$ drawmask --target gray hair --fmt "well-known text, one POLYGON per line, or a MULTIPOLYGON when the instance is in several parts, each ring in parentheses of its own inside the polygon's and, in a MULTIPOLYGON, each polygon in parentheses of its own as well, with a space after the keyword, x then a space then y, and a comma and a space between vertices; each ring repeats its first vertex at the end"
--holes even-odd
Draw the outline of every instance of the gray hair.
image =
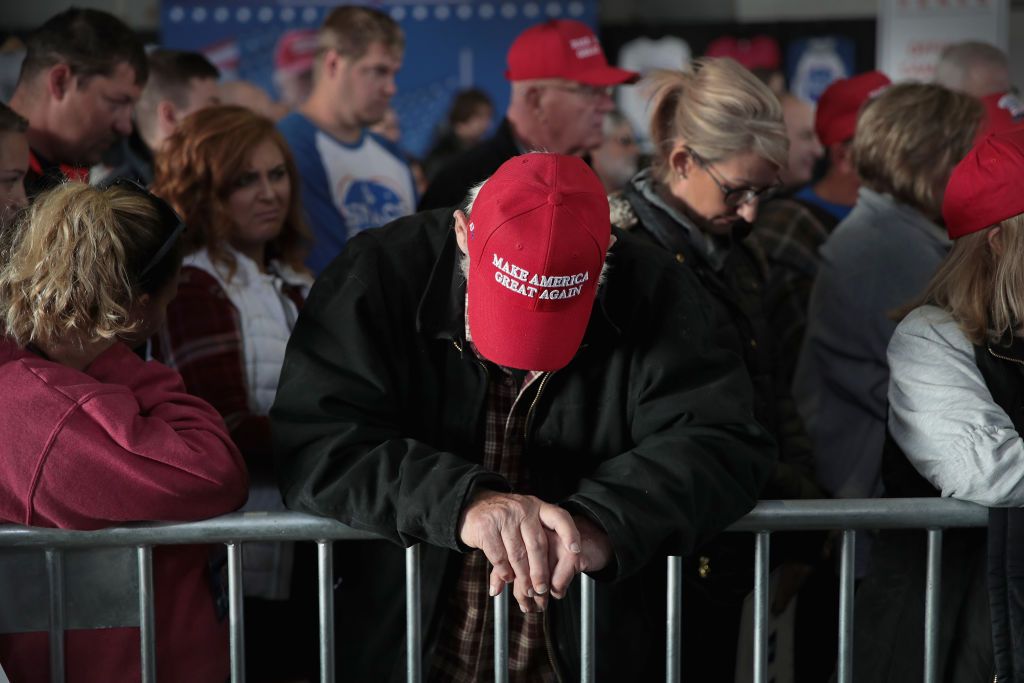
POLYGON ((1007 72, 1007 90, 1009 86, 1008 76, 1009 64, 1006 53, 991 44, 977 41, 967 41, 947 46, 940 55, 935 70, 935 82, 950 89, 962 92, 967 89, 970 73, 974 68, 984 67, 1007 72))

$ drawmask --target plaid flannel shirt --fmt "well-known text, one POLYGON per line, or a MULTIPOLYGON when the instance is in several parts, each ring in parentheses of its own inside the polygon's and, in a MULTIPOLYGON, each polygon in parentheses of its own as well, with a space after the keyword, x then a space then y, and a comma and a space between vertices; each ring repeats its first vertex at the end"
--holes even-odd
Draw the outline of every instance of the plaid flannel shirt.
POLYGON ((827 225, 807 206, 795 199, 781 198, 766 203, 759 211, 755 226, 744 242, 757 252, 767 268, 764 296, 769 327, 775 335, 783 380, 788 387, 791 383, 807 325, 807 313, 811 291, 821 258, 818 251, 829 235, 834 225, 827 225))
MULTIPOLYGON (((475 550, 465 556, 455 588, 449 599, 438 644, 430 669, 429 680, 436 683, 472 683, 493 679, 493 618, 488 590, 490 567, 482 551, 475 550)), ((519 384, 514 374, 507 369, 487 363, 489 376, 482 465, 505 476, 517 492, 526 478, 524 458, 526 422, 530 404, 539 390, 541 372, 529 372, 519 384)), ((546 641, 545 613, 524 613, 512 607, 508 612, 509 656, 509 681, 526 683, 550 683, 558 680, 546 641)), ((469 347, 480 358, 471 342, 469 347)))

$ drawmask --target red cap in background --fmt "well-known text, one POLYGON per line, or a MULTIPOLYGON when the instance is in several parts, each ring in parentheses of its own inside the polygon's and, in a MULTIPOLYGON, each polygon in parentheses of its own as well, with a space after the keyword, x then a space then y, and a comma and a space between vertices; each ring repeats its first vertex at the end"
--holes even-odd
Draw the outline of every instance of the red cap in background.
POLYGON ((1024 212, 1024 127, 993 133, 979 142, 953 170, 943 198, 943 214, 949 236, 954 239, 987 228, 1024 212))
POLYGON ((892 82, 886 75, 878 71, 872 71, 863 74, 835 81, 823 92, 818 101, 815 118, 815 129, 821 144, 827 147, 833 144, 847 141, 854 136, 858 115, 864 103, 881 93, 892 82))
POLYGON ((279 39, 275 48, 274 63, 275 71, 297 74, 303 73, 312 69, 318 48, 318 31, 314 29, 296 29, 285 32, 279 39))
POLYGON ((524 370, 551 371, 565 367, 577 353, 588 325, 611 234, 608 201, 602 184, 591 168, 579 157, 533 152, 507 160, 482 187, 472 207, 468 238, 470 272, 467 287, 467 316, 471 338, 480 354, 497 365, 524 370))
POLYGON ((638 73, 610 66, 595 34, 586 24, 573 20, 551 20, 527 29, 516 38, 507 54, 506 78, 511 81, 559 78, 596 86, 608 86, 634 82, 640 77, 638 73))

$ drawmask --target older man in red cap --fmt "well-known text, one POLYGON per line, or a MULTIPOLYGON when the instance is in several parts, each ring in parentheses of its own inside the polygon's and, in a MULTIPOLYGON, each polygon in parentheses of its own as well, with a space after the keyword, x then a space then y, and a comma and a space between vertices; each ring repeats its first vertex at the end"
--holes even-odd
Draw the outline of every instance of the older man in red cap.
POLYGON ((697 283, 670 258, 623 235, 612 236, 605 190, 594 172, 578 157, 538 153, 510 158, 467 201, 467 213, 445 209, 418 214, 356 236, 318 280, 294 329, 272 415, 281 488, 289 507, 332 517, 392 541, 347 545, 339 555, 338 643, 345 681, 404 680, 403 546, 421 543, 424 655, 428 681, 489 681, 493 667, 491 600, 509 583, 518 608, 510 611, 508 652, 510 680, 538 682, 579 679, 579 602, 567 598, 572 577, 583 570, 598 580, 596 666, 609 681, 663 679, 664 555, 686 554, 748 510, 773 468, 774 444, 753 418, 750 383, 737 357, 712 346, 710 309, 697 283))
POLYGON ((819 98, 815 115, 815 133, 828 154, 828 170, 817 183, 803 187, 792 195, 766 203, 759 212, 755 227, 747 241, 762 254, 767 265, 766 299, 771 328, 775 332, 783 359, 782 370, 787 381, 791 384, 805 329, 809 296, 819 261, 818 249, 840 221, 848 215, 856 201, 860 182, 849 153, 859 111, 863 104, 890 84, 890 80, 880 72, 874 71, 834 82, 819 98))
POLYGON ((527 151, 541 150, 558 154, 583 155, 602 145, 604 116, 614 109, 612 94, 614 86, 634 82, 640 74, 609 65, 597 37, 585 23, 572 20, 551 20, 526 30, 516 38, 508 51, 506 77, 511 83, 511 96, 506 116, 494 136, 480 145, 456 157, 442 167, 422 198, 418 208, 425 209, 456 206, 465 196, 469 188, 487 178, 507 159, 527 151))

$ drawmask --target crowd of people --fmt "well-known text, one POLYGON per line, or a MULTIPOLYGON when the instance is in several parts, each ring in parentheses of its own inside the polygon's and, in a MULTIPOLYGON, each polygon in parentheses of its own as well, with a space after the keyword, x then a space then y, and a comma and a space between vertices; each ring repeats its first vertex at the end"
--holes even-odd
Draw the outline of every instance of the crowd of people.
MULTIPOLYGON (((579 678, 580 602, 570 584, 583 571, 597 580, 597 680, 664 679, 665 555, 684 555, 682 660, 688 679, 733 681, 749 630, 742 613, 753 582, 751 538, 721 532, 763 499, 950 496, 991 507, 989 529, 950 532, 945 546, 938 673, 942 680, 972 683, 1024 675, 1018 512, 1024 501, 1024 327, 1024 108, 1014 95, 1005 54, 983 43, 958 43, 942 53, 934 83, 897 83, 874 71, 835 81, 815 105, 773 89, 729 57, 704 57, 679 69, 640 74, 610 65, 592 29, 574 20, 551 20, 529 27, 507 49, 510 105, 488 138, 494 103, 479 89, 458 94, 431 154, 419 166, 402 151, 391 101, 405 52, 404 32, 390 16, 365 5, 332 9, 318 31, 293 35, 275 58, 293 78, 283 105, 219 82, 219 71, 201 54, 145 47, 130 27, 103 11, 70 8, 31 33, 18 85, 0 115, 0 522, 89 530, 136 521, 194 521, 234 511, 296 510, 334 518, 382 539, 335 546, 337 677, 372 682, 405 678, 404 547, 421 543, 423 654, 427 681, 489 681, 493 665, 492 596, 510 589, 509 679, 534 682, 579 678), (649 152, 613 101, 620 85, 649 92, 649 152)), ((925 544, 921 532, 864 533, 858 541, 854 679, 873 682, 921 680, 925 544)), ((245 650, 250 681, 317 679, 315 562, 311 544, 251 543, 244 545, 245 650)), ((221 548, 161 546, 153 557, 158 675, 162 681, 225 681, 230 671, 221 548)), ((815 532, 773 537, 771 614, 794 613, 791 681, 827 681, 835 670, 838 585, 833 538, 815 532)), ((68 629, 65 663, 73 681, 139 680, 138 628, 68 629)), ((0 669, 14 682, 50 680, 48 633, 0 633, 0 669)))

